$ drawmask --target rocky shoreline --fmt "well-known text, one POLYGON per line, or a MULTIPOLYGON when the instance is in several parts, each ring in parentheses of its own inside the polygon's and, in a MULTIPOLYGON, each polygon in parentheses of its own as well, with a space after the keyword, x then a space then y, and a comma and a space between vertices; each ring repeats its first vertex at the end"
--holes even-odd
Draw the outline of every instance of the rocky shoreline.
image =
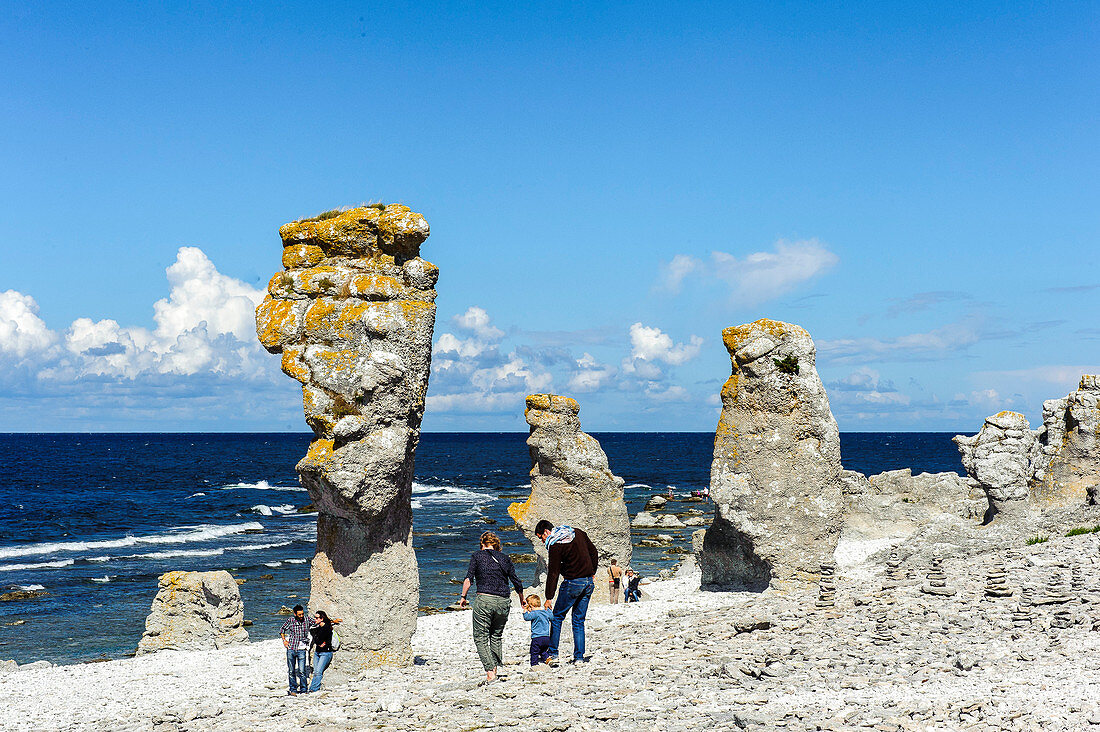
POLYGON ((698 572, 689 561, 678 577, 648 585, 650 600, 638 604, 592 607, 589 617, 590 664, 531 669, 525 663, 528 626, 515 614, 506 629, 507 679, 484 688, 469 634, 469 615, 457 613, 420 618, 412 643, 416 663, 410 668, 368 668, 309 697, 287 697, 285 665, 278 640, 212 651, 168 652, 99 664, 29 669, 0 674, 5 729, 137 730, 158 732, 213 730, 483 729, 568 730, 688 729, 1080 730, 1100 724, 1100 533, 1071 529, 1100 525, 1100 508, 1084 507, 1048 515, 1027 529, 1050 538, 1032 544, 1023 528, 989 525, 946 537, 927 535, 902 542, 842 540, 836 551, 836 585, 832 607, 817 607, 818 588, 800 582, 759 592, 701 592, 698 572), (938 558, 948 595, 926 592, 933 556, 938 558))

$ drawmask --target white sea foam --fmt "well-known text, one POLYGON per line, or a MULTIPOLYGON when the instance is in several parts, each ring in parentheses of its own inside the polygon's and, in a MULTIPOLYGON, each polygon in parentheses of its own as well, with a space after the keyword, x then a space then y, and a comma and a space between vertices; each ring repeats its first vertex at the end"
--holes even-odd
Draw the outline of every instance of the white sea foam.
POLYGON ((173 550, 132 555, 124 558, 163 559, 182 557, 193 557, 216 556, 221 555, 226 551, 222 548, 214 549, 173 550))
POLYGON ((188 496, 188 499, 196 497, 201 497, 206 496, 206 493, 202 492, 198 492, 188 496))
POLYGON ((296 558, 294 559, 286 559, 284 563, 293 564, 304 564, 308 561, 305 559, 296 558))
POLYGON ((276 562, 265 562, 264 565, 265 566, 269 567, 274 568, 281 566, 282 566, 282 562, 278 561, 274 561, 276 562))
POLYGON ((412 488, 412 494, 417 497, 416 501, 422 508, 424 504, 452 503, 457 504, 485 504, 493 501, 495 496, 485 493, 478 492, 455 486, 422 484, 414 482, 412 488))
POLYGON ((145 536, 126 536, 115 539, 77 542, 52 542, 13 546, 0 549, 0 558, 7 558, 47 554, 58 552, 76 552, 94 549, 105 549, 127 547, 144 544, 179 544, 205 541, 251 530, 259 530, 264 527, 255 521, 241 524, 183 526, 173 530, 169 533, 145 536))
POLYGON ((298 486, 273 486, 264 479, 255 483, 243 483, 231 484, 219 487, 220 490, 240 490, 244 489, 278 491, 301 492, 307 492, 306 489, 298 486))
POLYGON ((10 586, 10 589, 18 591, 32 591, 43 590, 46 588, 42 585, 38 584, 34 584, 30 585, 14 585, 10 586))
POLYGON ((118 575, 112 576, 106 575, 101 578, 91 578, 91 582, 102 583, 108 583, 118 575))
POLYGON ((419 501, 415 499, 413 499, 411 503, 411 508, 414 509, 421 509, 423 508, 423 504, 419 501))
POLYGON ((278 506, 268 506, 263 504, 259 504, 252 507, 250 510, 265 516, 270 516, 274 513, 285 515, 294 513, 296 510, 294 506, 290 504, 286 504, 278 506))
POLYGON ((70 559, 61 561, 25 564, 10 564, 0 565, 0 571, 17 571, 21 570, 25 571, 35 569, 59 568, 71 565, 75 562, 70 559))
POLYGON ((627 489, 643 488, 648 489, 652 489, 652 486, 642 483, 635 483, 628 485, 624 486, 624 490, 627 489))

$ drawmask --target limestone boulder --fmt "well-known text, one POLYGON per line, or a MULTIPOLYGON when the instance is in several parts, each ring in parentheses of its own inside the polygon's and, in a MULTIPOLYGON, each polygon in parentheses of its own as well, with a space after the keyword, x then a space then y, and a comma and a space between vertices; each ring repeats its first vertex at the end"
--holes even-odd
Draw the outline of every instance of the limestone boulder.
POLYGON ((721 391, 722 410, 716 434, 709 493, 715 504, 715 519, 707 531, 699 560, 704 588, 765 588, 772 580, 813 579, 823 563, 830 560, 839 538, 842 517, 840 448, 837 424, 832 415, 826 391, 815 369, 816 349, 808 333, 799 326, 766 319, 723 330, 723 340, 732 360, 732 372, 721 391))
MULTIPOLYGON (((508 513, 532 543, 536 556, 536 585, 545 580, 547 553, 544 545, 534 534, 535 524, 544 519, 558 525, 565 524, 585 530, 600 555, 597 578, 603 578, 611 559, 615 559, 620 567, 627 567, 631 561, 630 521, 624 499, 623 479, 611 473, 606 455, 597 440, 581 430, 578 403, 572 398, 549 394, 527 396, 525 416, 531 430, 527 441, 531 462, 531 494, 525 502, 511 504, 508 513)), ((597 599, 607 593, 594 593, 597 599)))
POLYGON ((1040 506, 1071 506, 1086 503, 1100 504, 1100 375, 1083 375, 1078 390, 1063 398, 1044 402, 1043 423, 1037 434, 1040 454, 1036 462, 1032 487, 1033 497, 1040 506))
POLYGON ((968 475, 987 495, 989 504, 986 520, 993 520, 998 514, 1015 513, 1026 508, 1035 464, 1039 457, 1039 445, 1036 432, 1030 429, 1029 421, 1020 413, 1003 411, 987 418, 978 434, 971 436, 958 435, 954 439, 960 452, 963 465, 968 475))
POLYGON ((249 636, 243 625, 243 605, 237 583, 229 573, 225 570, 204 572, 173 571, 160 576, 158 593, 152 602, 151 611, 146 620, 146 627, 137 649, 138 655, 164 650, 196 650, 219 649, 235 644, 248 642, 249 636))
POLYGON ((415 454, 428 384, 438 268, 419 257, 419 248, 430 232, 424 217, 403 205, 375 205, 335 211, 282 226, 284 271, 270 279, 267 298, 256 310, 257 337, 269 351, 281 354, 283 371, 302 384, 304 416, 316 437, 296 469, 318 512, 317 550, 311 566, 310 606, 341 618, 341 673, 352 673, 370 666, 412 664, 411 638, 415 629, 419 595, 417 563, 412 546, 411 493, 415 454))

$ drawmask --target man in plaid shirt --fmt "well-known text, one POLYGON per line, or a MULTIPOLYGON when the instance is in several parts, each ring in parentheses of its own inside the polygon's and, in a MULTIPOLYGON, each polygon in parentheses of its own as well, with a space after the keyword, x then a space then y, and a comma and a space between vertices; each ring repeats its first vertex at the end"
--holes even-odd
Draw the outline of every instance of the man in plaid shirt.
POLYGON ((289 680, 289 695, 293 696, 298 694, 307 692, 307 683, 306 664, 310 637, 308 630, 317 624, 311 619, 308 624, 305 620, 305 611, 302 605, 296 605, 293 610, 293 614, 282 626, 280 634, 286 649, 289 680))

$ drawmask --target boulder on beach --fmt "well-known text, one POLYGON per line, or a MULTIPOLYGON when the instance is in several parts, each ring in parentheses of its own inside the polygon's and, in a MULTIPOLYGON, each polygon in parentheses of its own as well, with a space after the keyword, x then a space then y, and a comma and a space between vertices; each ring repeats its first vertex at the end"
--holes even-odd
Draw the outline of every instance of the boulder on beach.
POLYGON ((578 403, 572 398, 549 394, 527 396, 525 416, 531 430, 527 441, 531 460, 531 494, 525 502, 510 504, 508 513, 532 543, 537 557, 536 584, 541 584, 545 577, 548 554, 544 545, 534 534, 535 524, 544 519, 558 525, 566 524, 584 530, 596 547, 599 557, 598 577, 614 558, 620 567, 627 567, 631 559, 630 522, 624 498, 624 480, 611 472, 606 455, 597 440, 581 430, 578 403))
POLYGON ((203 572, 174 571, 163 574, 159 579, 159 590, 152 603, 151 611, 146 620, 146 629, 138 645, 137 654, 141 655, 162 650, 201 650, 216 649, 239 643, 248 643, 249 637, 243 626, 243 605, 238 586, 227 570, 203 572))
POLYGON ((714 522, 706 531, 703 550, 698 558, 702 573, 702 585, 708 589, 765 589, 773 579, 814 579, 822 563, 831 559, 840 534, 842 512, 840 444, 837 425, 830 409, 828 397, 815 367, 815 346, 807 331, 796 325, 764 319, 723 330, 723 341, 731 357, 732 373, 721 390, 722 412, 716 432, 709 493, 715 504, 714 522))
POLYGON ((1009 411, 1003 411, 987 418, 979 432, 972 436, 957 435, 953 438, 960 452, 963 465, 972 481, 986 493, 989 504, 988 520, 1005 513, 1014 514, 1026 507, 1030 494, 1030 485, 1039 453, 1037 433, 1033 431, 1024 415, 1009 411))

